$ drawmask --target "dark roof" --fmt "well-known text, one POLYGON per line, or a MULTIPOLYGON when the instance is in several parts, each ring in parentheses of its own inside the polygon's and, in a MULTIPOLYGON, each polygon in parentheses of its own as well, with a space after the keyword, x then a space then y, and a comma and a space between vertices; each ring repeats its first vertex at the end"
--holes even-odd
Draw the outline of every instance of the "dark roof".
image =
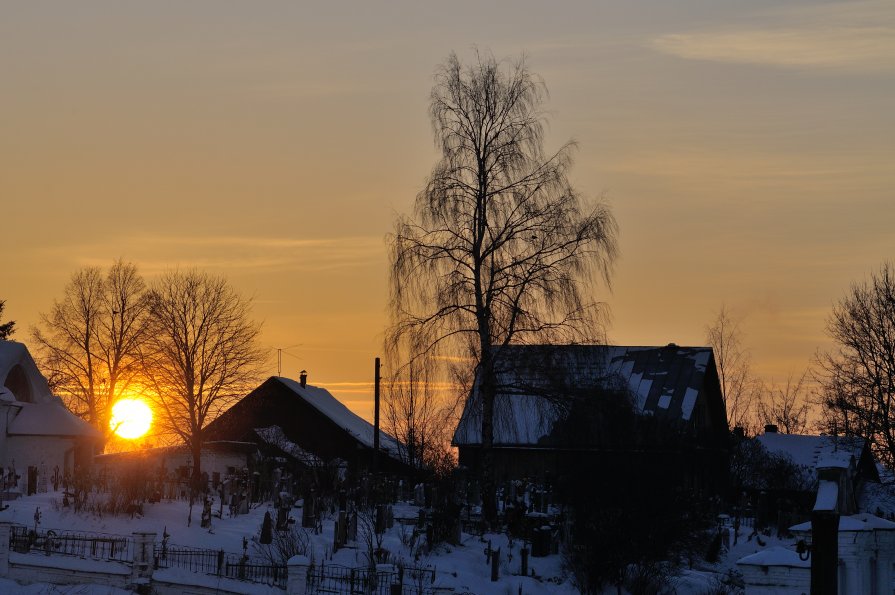
MULTIPOLYGON (((711 414, 725 419, 712 351, 710 347, 680 347, 672 344, 664 347, 624 347, 600 345, 512 345, 498 350, 495 364, 499 388, 495 403, 494 444, 535 445, 550 433, 562 411, 555 404, 570 394, 593 396, 612 390, 628 392, 637 413, 686 422, 691 421, 698 402, 710 401, 711 414)), ((481 443, 481 408, 477 379, 452 441, 456 446, 475 445, 481 443)))
MULTIPOLYGON (((273 431, 289 450, 296 447, 326 462, 338 458, 348 461, 369 460, 374 441, 374 426, 355 414, 323 388, 307 385, 283 377, 271 377, 206 426, 204 433, 207 439, 247 440, 270 444, 270 437, 263 431, 278 428, 273 431)), ((380 430, 380 460, 389 459, 400 462, 402 447, 394 437, 380 430)))

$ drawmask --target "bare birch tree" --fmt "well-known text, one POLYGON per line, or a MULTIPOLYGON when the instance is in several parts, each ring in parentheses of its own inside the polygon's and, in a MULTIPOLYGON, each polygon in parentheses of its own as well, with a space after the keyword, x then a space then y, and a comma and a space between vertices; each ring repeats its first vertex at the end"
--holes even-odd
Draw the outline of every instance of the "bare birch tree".
POLYGON ((818 355, 818 379, 821 384, 821 400, 826 430, 834 434, 857 435, 867 440, 880 460, 891 468, 895 467, 895 267, 887 262, 865 282, 854 284, 846 296, 835 305, 827 325, 827 333, 836 343, 833 350, 818 355))
POLYGON ((496 519, 493 459, 494 398, 499 389, 494 365, 502 347, 512 343, 583 342, 602 336, 600 309, 592 299, 591 287, 600 278, 608 284, 610 269, 616 253, 616 223, 609 209, 603 204, 586 205, 567 179, 575 144, 569 142, 552 154, 543 149, 545 118, 542 110, 547 88, 522 59, 512 63, 477 53, 474 62, 464 66, 454 53, 437 69, 429 109, 437 149, 442 153, 423 190, 417 195, 413 217, 399 216, 390 242, 391 262, 391 325, 388 335, 393 342, 410 333, 422 337, 427 356, 442 352, 471 358, 476 371, 481 419, 481 467, 484 513, 488 520, 496 519))
POLYGON ((751 372, 750 354, 743 344, 740 320, 731 315, 725 306, 722 306, 713 322, 706 327, 706 340, 713 349, 723 396, 725 401, 729 428, 741 427, 753 434, 756 429, 756 410, 760 385, 751 372))
POLYGON ((261 327, 250 320, 250 302, 235 292, 224 278, 192 270, 185 272, 169 272, 155 282, 148 295, 150 317, 149 336, 144 354, 144 371, 149 381, 157 418, 167 431, 180 437, 192 452, 194 489, 198 487, 201 476, 201 459, 204 427, 225 409, 256 385, 264 355, 257 342, 261 327))
POLYGON ((50 313, 41 315, 41 328, 31 328, 32 338, 38 346, 41 366, 55 390, 73 412, 84 418, 108 438, 111 431, 109 426, 112 405, 139 382, 140 374, 139 350, 146 337, 147 314, 145 296, 145 283, 134 264, 117 260, 105 273, 98 267, 88 267, 75 272, 65 287, 62 299, 54 302, 50 313))

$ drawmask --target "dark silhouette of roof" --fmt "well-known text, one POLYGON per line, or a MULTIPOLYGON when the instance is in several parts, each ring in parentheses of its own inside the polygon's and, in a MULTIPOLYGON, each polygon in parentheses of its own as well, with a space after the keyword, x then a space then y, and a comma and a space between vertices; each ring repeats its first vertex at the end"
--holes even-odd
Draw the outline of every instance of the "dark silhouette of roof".
MULTIPOLYGON (((551 432, 554 424, 561 416, 571 396, 598 398, 610 391, 629 394, 635 412, 685 423, 696 423, 696 411, 703 407, 716 425, 726 427, 726 419, 712 351, 710 347, 681 347, 671 344, 664 347, 626 347, 599 345, 510 345, 498 349, 495 362, 498 387, 495 406, 494 443, 500 445, 536 445, 551 432)), ((452 441, 457 446, 481 444, 481 405, 477 378, 452 441)))

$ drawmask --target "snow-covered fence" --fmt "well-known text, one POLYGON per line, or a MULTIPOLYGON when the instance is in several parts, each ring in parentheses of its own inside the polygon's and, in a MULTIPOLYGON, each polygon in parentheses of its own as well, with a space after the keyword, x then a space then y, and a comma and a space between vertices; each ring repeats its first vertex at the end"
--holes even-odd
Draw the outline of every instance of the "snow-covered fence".
POLYGON ((405 595, 431 595, 438 590, 432 586, 435 579, 435 571, 431 569, 409 568, 396 567, 390 564, 379 564, 375 568, 361 567, 348 567, 330 564, 313 565, 308 563, 306 558, 301 562, 297 556, 291 560, 289 566, 290 575, 295 575, 288 588, 287 595, 303 595, 307 593, 321 593, 337 595, 391 595, 396 592, 405 595))
POLYGON ((154 554, 154 568, 180 568, 193 572, 276 586, 286 589, 288 571, 285 564, 280 565, 218 550, 185 547, 176 545, 156 544, 154 554))
POLYGON ((12 551, 21 553, 40 552, 50 555, 52 554, 130 563, 133 559, 133 542, 132 537, 97 533, 87 533, 48 529, 35 530, 21 525, 10 525, 9 547, 12 551))

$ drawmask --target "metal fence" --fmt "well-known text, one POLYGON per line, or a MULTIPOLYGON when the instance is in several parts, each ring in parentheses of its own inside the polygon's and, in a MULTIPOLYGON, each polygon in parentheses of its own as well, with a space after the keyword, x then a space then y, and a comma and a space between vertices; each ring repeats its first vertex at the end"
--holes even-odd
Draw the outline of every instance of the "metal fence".
POLYGON ((308 592, 336 595, 391 595, 398 593, 405 595, 431 595, 434 591, 435 570, 429 569, 407 568, 396 568, 392 571, 366 568, 364 567, 354 568, 337 565, 322 565, 309 567, 307 582, 308 592))
POLYGON ((154 552, 154 568, 182 568, 190 571, 257 583, 262 583, 285 589, 287 581, 287 567, 253 559, 221 550, 213 550, 163 544, 156 544, 154 552))
POLYGON ((47 529, 32 529, 19 525, 12 525, 10 529, 10 549, 19 553, 39 552, 48 555, 52 554, 130 563, 133 559, 133 543, 131 538, 126 536, 47 529))

